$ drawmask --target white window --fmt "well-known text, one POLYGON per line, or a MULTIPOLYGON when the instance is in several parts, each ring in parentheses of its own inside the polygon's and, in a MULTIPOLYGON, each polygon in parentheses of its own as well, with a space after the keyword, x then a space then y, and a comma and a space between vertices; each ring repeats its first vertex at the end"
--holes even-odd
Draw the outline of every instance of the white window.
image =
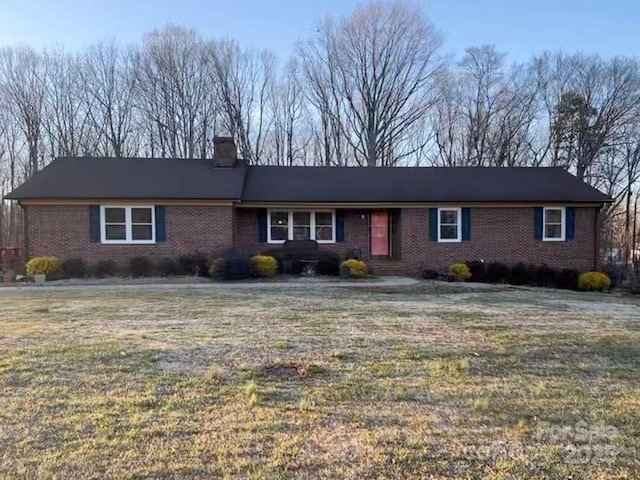
POLYGON ((461 208, 438 208, 438 242, 461 242, 461 208))
POLYGON ((133 207, 125 206, 101 206, 101 242, 121 244, 126 243, 155 243, 155 208, 152 206, 137 206, 133 207))
POLYGON ((544 207, 543 234, 543 241, 564 241, 566 234, 566 209, 563 207, 544 207))
POLYGON ((269 210, 267 230, 269 243, 282 243, 287 240, 304 240, 308 239, 317 241, 319 243, 335 243, 335 211, 331 210, 319 211, 297 210, 269 210))

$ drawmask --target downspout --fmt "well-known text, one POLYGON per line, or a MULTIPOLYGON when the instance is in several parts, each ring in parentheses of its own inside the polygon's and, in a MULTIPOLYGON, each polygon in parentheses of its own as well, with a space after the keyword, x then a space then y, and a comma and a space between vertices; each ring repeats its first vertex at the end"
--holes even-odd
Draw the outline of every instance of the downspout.
POLYGON ((19 200, 17 203, 21 213, 21 223, 20 227, 22 239, 22 256, 21 260, 23 265, 26 263, 29 258, 28 250, 27 227, 27 209, 19 200))
POLYGON ((595 208, 594 223, 594 232, 593 255, 593 270, 596 271, 598 270, 599 246, 601 235, 599 227, 599 215, 603 205, 598 206, 600 207, 595 208))

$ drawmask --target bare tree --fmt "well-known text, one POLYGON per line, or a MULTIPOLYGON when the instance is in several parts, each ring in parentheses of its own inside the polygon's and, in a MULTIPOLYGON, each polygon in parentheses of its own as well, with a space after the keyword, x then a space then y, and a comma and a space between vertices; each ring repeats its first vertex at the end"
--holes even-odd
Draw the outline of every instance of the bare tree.
POLYGON ((84 92, 83 98, 89 121, 97 138, 96 155, 119 157, 135 155, 138 151, 138 146, 134 136, 137 126, 137 120, 135 114, 136 69, 133 52, 120 48, 115 42, 95 44, 83 52, 79 60, 78 72, 84 92))
POLYGON ((573 170, 579 178, 589 180, 591 169, 608 150, 618 142, 621 134, 628 125, 637 122, 640 109, 640 68, 636 59, 615 58, 606 61, 597 56, 553 54, 546 53, 534 59, 533 65, 537 75, 540 94, 547 114, 550 131, 547 150, 551 164, 561 164, 573 170))
POLYGON ((137 74, 135 83, 136 89, 137 106, 146 119, 151 155, 193 158, 206 151, 208 131, 213 122, 211 117, 213 98, 208 65, 209 59, 205 52, 203 41, 195 31, 170 25, 161 30, 155 30, 145 36, 142 47, 138 50, 136 58, 137 74))
POLYGON ((46 66, 43 57, 30 48, 24 47, 8 47, 0 50, 0 94, 4 97, 6 106, 17 121, 26 141, 28 155, 27 172, 28 177, 34 175, 42 165, 44 160, 42 127, 43 119, 43 107, 45 95, 45 81, 47 73, 46 66))
POLYGON ((216 83, 219 104, 223 113, 223 126, 238 142, 241 155, 251 163, 258 164, 263 162, 268 133, 273 119, 267 110, 275 79, 276 60, 274 55, 269 51, 242 50, 236 42, 226 40, 211 43, 209 57, 213 65, 213 73, 216 83))
POLYGON ((48 152, 51 157, 64 156, 92 155, 96 153, 97 138, 92 131, 88 113, 92 110, 93 105, 84 102, 85 85, 82 81, 80 72, 81 68, 76 56, 58 50, 46 51, 44 56, 48 73, 45 79, 45 88, 43 124, 46 139, 49 146, 48 152))
POLYGON ((320 116, 327 115, 339 124, 342 135, 348 140, 358 162, 375 167, 386 157, 388 164, 393 164, 408 153, 402 147, 408 127, 426 116, 434 101, 432 87, 435 76, 444 64, 437 56, 441 43, 439 36, 420 8, 408 3, 397 1, 390 3, 374 2, 357 8, 351 16, 338 22, 328 18, 319 25, 317 37, 299 46, 299 54, 310 82, 321 107, 320 116))
POLYGON ((536 86, 527 70, 517 64, 507 68, 504 63, 505 54, 497 52, 493 45, 468 48, 456 68, 439 78, 437 85, 439 95, 433 117, 433 124, 435 143, 435 162, 442 165, 510 166, 531 164, 532 158, 533 133, 537 114, 536 86))

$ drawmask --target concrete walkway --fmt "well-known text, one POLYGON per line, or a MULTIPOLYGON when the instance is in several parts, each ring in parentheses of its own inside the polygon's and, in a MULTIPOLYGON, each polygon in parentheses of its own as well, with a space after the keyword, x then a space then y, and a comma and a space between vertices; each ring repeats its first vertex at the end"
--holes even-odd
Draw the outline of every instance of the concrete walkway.
POLYGON ((197 282, 187 281, 180 283, 130 283, 125 278, 122 283, 76 283, 72 284, 56 282, 41 286, 37 286, 33 284, 24 284, 17 286, 0 287, 0 294, 12 292, 53 291, 94 290, 125 290, 142 291, 188 289, 248 289, 283 288, 294 289, 317 288, 339 288, 343 287, 358 288, 385 287, 402 287, 415 285, 421 282, 415 278, 394 276, 384 276, 371 281, 353 281, 329 280, 309 278, 304 278, 283 282, 197 282))

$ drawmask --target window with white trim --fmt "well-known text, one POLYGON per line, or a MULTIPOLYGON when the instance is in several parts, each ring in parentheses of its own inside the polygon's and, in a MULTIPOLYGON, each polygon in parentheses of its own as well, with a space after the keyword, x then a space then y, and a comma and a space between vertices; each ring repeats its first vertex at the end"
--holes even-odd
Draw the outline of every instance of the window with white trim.
POLYGON ((461 242, 462 235, 461 234, 461 208, 438 208, 438 242, 461 242))
POLYGON ((269 243, 282 243, 287 240, 314 240, 320 243, 335 243, 335 210, 269 210, 267 217, 268 222, 267 229, 269 243))
POLYGON ((566 236, 566 209, 563 207, 545 207, 543 211, 544 212, 543 219, 543 241, 564 241, 566 236))
POLYGON ((152 206, 101 206, 100 221, 101 219, 101 243, 117 243, 121 244, 132 243, 155 243, 155 208, 152 206))

